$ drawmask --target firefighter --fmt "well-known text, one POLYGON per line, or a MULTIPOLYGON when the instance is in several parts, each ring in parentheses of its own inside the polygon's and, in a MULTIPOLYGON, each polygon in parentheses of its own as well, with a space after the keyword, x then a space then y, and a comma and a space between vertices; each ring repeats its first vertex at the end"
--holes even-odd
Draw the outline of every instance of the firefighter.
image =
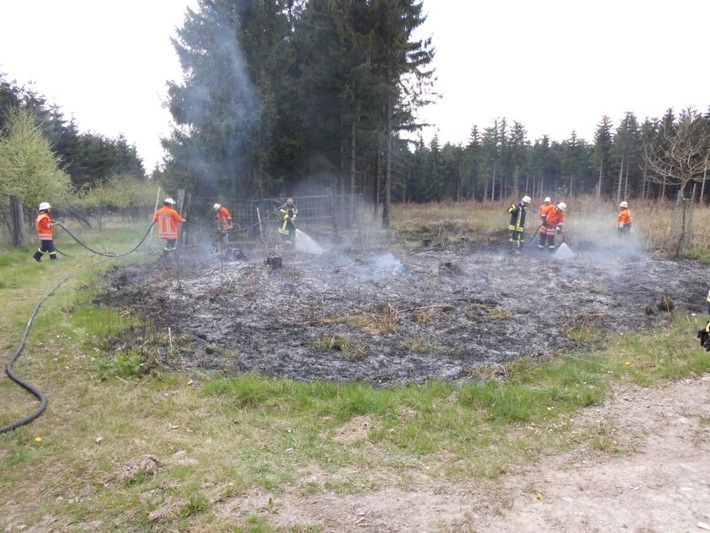
POLYGON ((511 215, 508 229, 511 231, 510 241, 514 251, 519 251, 522 247, 524 243, 523 236, 527 211, 527 207, 531 202, 531 198, 528 196, 524 196, 518 204, 514 204, 508 209, 508 213, 511 215))
POLYGON ((224 206, 216 202, 213 207, 216 213, 218 232, 219 238, 225 242, 229 242, 229 236, 228 232, 234 228, 230 211, 224 206))
POLYGON ((158 223, 158 233, 159 239, 167 240, 163 251, 164 255, 176 251, 176 244, 178 237, 178 224, 186 222, 186 219, 181 216, 175 209, 176 202, 171 198, 164 199, 164 206, 154 213, 153 221, 158 223))
POLYGON ((621 237, 629 234, 631 229, 632 223, 631 213, 630 212, 627 201, 623 201, 619 204, 620 209, 617 220, 618 226, 618 235, 621 237))
MULTIPOLYGON (((697 338, 699 338, 701 346, 707 351, 710 352, 710 321, 709 319, 705 327, 697 332, 697 338)), ((706 300, 708 304, 708 312, 710 315, 710 290, 708 293, 706 300)))
POLYGON ((35 223, 38 236, 40 243, 38 250, 34 253, 33 258, 40 263, 45 252, 49 253, 50 260, 57 260, 57 254, 53 239, 53 229, 54 223, 51 217, 51 205, 47 202, 41 202, 39 206, 38 213, 35 223))
POLYGON ((565 202, 559 202, 556 206, 547 213, 545 220, 539 230, 540 237, 539 244, 539 249, 544 250, 546 242, 549 251, 552 252, 555 250, 555 237, 557 233, 562 234, 564 225, 566 206, 565 202))
POLYGON ((698 331, 697 336, 700 340, 701 345, 706 351, 710 352, 710 321, 708 321, 707 325, 702 329, 698 331))
POLYGON ((230 211, 224 206, 216 202, 213 207, 216 213, 216 217, 219 230, 223 232, 226 231, 232 230, 234 226, 233 227, 232 217, 230 211))
POLYGON ((289 197, 286 202, 279 209, 282 221, 278 232, 283 235, 282 236, 286 244, 293 244, 295 240, 296 230, 295 221, 298 214, 298 210, 294 204, 293 198, 289 197))
POLYGON ((545 197, 543 203, 539 208, 539 212, 541 219, 541 224, 545 223, 548 213, 552 211, 555 208, 551 201, 551 197, 545 197))

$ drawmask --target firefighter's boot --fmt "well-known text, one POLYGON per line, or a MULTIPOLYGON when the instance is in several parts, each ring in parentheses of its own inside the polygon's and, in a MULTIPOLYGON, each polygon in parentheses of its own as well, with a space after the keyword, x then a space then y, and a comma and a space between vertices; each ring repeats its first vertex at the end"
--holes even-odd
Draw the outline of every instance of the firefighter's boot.
POLYGON ((43 255, 43 253, 38 250, 33 254, 33 258, 38 262, 41 262, 43 255))

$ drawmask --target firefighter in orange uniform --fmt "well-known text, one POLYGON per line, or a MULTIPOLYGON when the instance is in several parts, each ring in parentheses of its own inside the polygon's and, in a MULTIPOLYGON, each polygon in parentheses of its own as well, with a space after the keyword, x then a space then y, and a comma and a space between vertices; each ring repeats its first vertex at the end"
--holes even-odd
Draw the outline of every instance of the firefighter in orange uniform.
POLYGON ((617 220, 618 228, 618 236, 624 236, 629 234, 631 229, 632 224, 632 220, 630 211, 628 207, 628 202, 622 201, 619 206, 620 210, 617 220))
POLYGON ((175 251, 178 237, 178 224, 187 221, 176 211, 175 206, 176 202, 171 198, 164 199, 164 206, 154 213, 153 221, 158 224, 158 233, 159 239, 166 239, 166 245, 164 248, 164 254, 175 251))
POLYGON ((50 260, 57 260, 56 249, 53 240, 53 229, 54 223, 51 217, 51 205, 47 202, 42 202, 39 206, 38 214, 35 221, 38 238, 40 242, 40 246, 33 256, 36 261, 40 262, 45 252, 49 253, 50 260))
POLYGON ((539 213, 541 218, 541 223, 544 224, 546 220, 548 214, 556 208, 551 202, 551 198, 545 196, 544 203, 540 205, 539 209, 539 213))
POLYGON ((233 229, 233 225, 232 218, 230 211, 224 206, 216 202, 213 207, 216 213, 216 217, 218 225, 218 227, 221 232, 225 232, 233 229))
POLYGON ((565 218, 566 204, 563 202, 559 202, 553 209, 549 210, 539 232, 540 236, 539 245, 539 249, 544 249, 546 242, 549 251, 555 251, 555 235, 563 232, 565 218))
POLYGON ((228 232, 234 228, 230 211, 224 206, 216 202, 213 207, 216 213, 217 225, 219 238, 225 242, 229 242, 229 236, 228 232))

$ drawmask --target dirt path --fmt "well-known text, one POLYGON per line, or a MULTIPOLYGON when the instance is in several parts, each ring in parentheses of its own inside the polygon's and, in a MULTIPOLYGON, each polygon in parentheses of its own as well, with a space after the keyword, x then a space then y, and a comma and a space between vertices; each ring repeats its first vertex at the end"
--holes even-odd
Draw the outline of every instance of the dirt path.
POLYGON ((506 480, 505 488, 512 500, 512 507, 499 518, 482 517, 485 521, 475 529, 482 531, 614 531, 674 532, 710 530, 710 375, 697 380, 686 380, 661 389, 622 388, 617 390, 614 398, 601 407, 588 409, 578 422, 582 425, 607 425, 611 436, 620 446, 620 453, 612 456, 582 453, 547 458, 537 467, 523 475, 506 480))
POLYGON ((276 505, 270 518, 273 524, 287 529, 296 524, 321 524, 326 532, 538 532, 545 531, 568 532, 678 532, 710 530, 710 375, 694 380, 688 379, 663 388, 643 389, 636 387, 617 388, 613 397, 603 405, 586 410, 573 422, 579 430, 602 426, 606 427, 612 453, 587 450, 546 458, 540 463, 503 478, 495 487, 444 484, 430 479, 423 472, 408 490, 388 489, 362 495, 337 496, 330 494, 309 498, 296 495, 257 493, 227 502, 221 511, 226 514, 248 513, 262 506, 271 498, 276 505))

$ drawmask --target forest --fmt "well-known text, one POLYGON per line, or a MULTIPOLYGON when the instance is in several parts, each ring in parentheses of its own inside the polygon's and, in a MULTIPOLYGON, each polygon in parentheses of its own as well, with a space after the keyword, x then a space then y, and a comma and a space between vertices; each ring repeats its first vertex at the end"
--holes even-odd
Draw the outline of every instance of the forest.
MULTIPOLYGON (((416 40, 412 35, 424 20, 421 0, 280 0, 255 2, 248 0, 199 0, 196 10, 189 9, 172 42, 184 72, 180 81, 168 81, 168 105, 173 121, 171 134, 162 140, 165 160, 149 175, 167 190, 182 188, 205 197, 260 199, 308 190, 361 194, 367 201, 382 208, 383 226, 388 227, 390 203, 475 200, 494 201, 524 194, 555 197, 591 194, 618 199, 672 198, 680 191, 687 197, 704 198, 710 135, 710 110, 667 108, 661 117, 639 120, 631 110, 622 117, 601 116, 592 139, 579 138, 573 130, 568 139, 528 138, 525 125, 500 116, 487 125, 471 125, 469 138, 457 144, 422 141, 416 111, 437 98, 434 71, 435 43, 429 38, 416 40)), ((0 72, 0 141, 9 139, 8 118, 11 109, 29 111, 56 160, 57 167, 69 176, 71 190, 84 191, 129 177, 143 181, 149 177, 128 138, 108 139, 94 132, 81 133, 71 119, 36 92, 17 86, 0 72)), ((6 194, 12 178, 6 169, 0 182, 0 194, 6 194)))

